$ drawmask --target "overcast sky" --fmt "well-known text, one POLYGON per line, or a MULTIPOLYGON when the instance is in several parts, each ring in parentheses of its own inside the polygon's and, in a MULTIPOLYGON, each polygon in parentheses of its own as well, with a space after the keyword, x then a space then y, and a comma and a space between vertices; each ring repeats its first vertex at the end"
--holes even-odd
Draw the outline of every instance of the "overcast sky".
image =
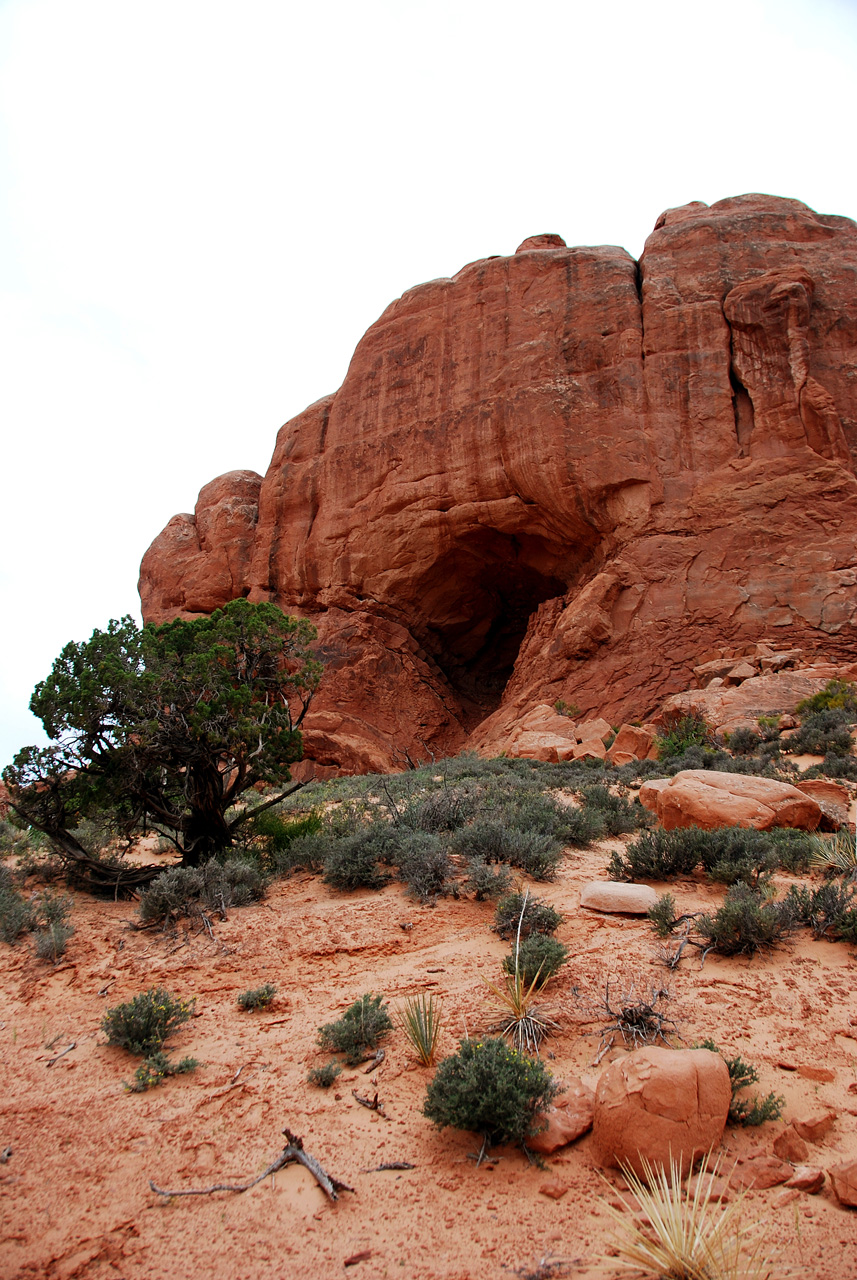
POLYGON ((855 0, 722 0, 716 3, 552 0, 326 0, 0 0, 0 420, 3 424, 0 565, 0 766, 23 744, 44 740, 26 702, 64 643, 139 607, 136 584, 141 555, 172 514, 192 510, 199 488, 216 475, 240 467, 265 472, 279 425, 340 384, 357 341, 390 301, 407 288, 491 254, 510 254, 527 235, 557 231, 570 244, 621 244, 638 256, 658 214, 666 207, 757 190, 801 199, 821 212, 857 216, 854 126, 857 16, 855 0))

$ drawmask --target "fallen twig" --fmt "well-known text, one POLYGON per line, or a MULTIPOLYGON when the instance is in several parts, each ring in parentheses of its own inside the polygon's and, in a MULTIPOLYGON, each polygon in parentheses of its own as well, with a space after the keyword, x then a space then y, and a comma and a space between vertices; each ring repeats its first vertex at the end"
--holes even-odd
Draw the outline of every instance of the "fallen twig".
POLYGON ((291 1019, 289 1017, 285 1017, 270 1021, 262 1025, 266 1028, 269 1027, 283 1024, 289 1021, 291 1019))
POLYGON ((282 1131, 287 1138, 288 1144, 277 1158, 258 1176, 247 1182, 239 1184, 214 1184, 206 1188, 168 1190, 158 1187, 153 1180, 149 1180, 149 1186, 154 1193, 164 1197, 195 1195, 208 1195, 218 1191, 245 1192, 290 1163, 297 1162, 303 1165, 313 1176, 318 1184, 331 1201, 338 1200, 338 1191, 348 1191, 354 1193, 354 1188, 326 1172, 319 1162, 303 1149, 303 1140, 287 1128, 282 1131))
POLYGON ((376 1112, 384 1118, 388 1118, 382 1104, 376 1091, 372 1100, 366 1098, 358 1094, 356 1090, 352 1090, 352 1095, 358 1103, 368 1109, 376 1112))
POLYGON ((381 1047, 373 1056, 368 1067, 365 1069, 364 1074, 369 1075, 383 1062, 386 1056, 386 1051, 381 1047))
POLYGON ((50 1067, 56 1062, 72 1050, 76 1048, 76 1042, 72 1042, 68 1047, 50 1059, 46 1062, 46 1067, 50 1067))
POLYGON ((116 978, 112 979, 101 988, 98 990, 97 995, 100 997, 106 996, 109 989, 117 980, 116 978))
POLYGON ((416 1167, 414 1164, 404 1161, 395 1161, 393 1162, 385 1162, 373 1168, 365 1169, 360 1170, 363 1173, 371 1173, 384 1171, 405 1170, 410 1170, 416 1167))

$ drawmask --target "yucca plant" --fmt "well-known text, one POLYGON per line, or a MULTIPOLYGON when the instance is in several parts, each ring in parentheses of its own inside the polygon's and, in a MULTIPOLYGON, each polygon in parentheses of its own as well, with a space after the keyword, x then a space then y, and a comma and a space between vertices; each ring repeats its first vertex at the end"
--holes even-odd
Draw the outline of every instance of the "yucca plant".
POLYGON ((499 1002, 504 1015, 489 1028, 511 1041, 517 1050, 537 1054, 541 1043, 558 1025, 541 1005, 536 1004, 535 995, 549 982, 549 977, 541 978, 544 964, 540 965, 529 984, 525 979, 521 963, 521 936, 529 895, 529 889, 523 895, 518 923, 514 953, 514 966, 511 972, 507 972, 502 987, 483 978, 483 981, 499 1002))
POLYGON ((423 993, 406 999, 404 1006, 396 1011, 395 1017, 397 1023, 406 1036, 423 1066, 431 1066, 434 1061, 442 1020, 442 1001, 436 1000, 433 994, 428 995, 423 993))
POLYGON ((626 1201, 623 1212, 604 1202, 604 1208, 621 1229, 621 1236, 616 1242, 622 1266, 653 1271, 664 1280, 767 1280, 772 1274, 770 1253, 766 1249, 758 1226, 746 1227, 742 1219, 746 1191, 724 1207, 716 1198, 716 1184, 721 1162, 710 1165, 709 1155, 702 1160, 693 1192, 683 1192, 681 1163, 671 1159, 669 1172, 642 1159, 643 1177, 624 1164, 621 1171, 640 1209, 626 1201), (636 1224, 642 1216, 646 1226, 636 1224))
POLYGON ((812 858, 812 866, 837 874, 857 875, 857 837, 844 830, 836 833, 831 841, 819 836, 814 837, 815 847, 812 858))

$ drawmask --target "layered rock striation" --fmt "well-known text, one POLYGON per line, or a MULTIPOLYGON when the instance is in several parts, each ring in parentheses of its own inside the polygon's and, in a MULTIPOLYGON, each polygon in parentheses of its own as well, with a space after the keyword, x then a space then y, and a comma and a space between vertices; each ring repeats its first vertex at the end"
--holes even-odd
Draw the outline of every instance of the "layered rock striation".
POLYGON ((204 487, 194 514, 174 517, 143 558, 139 588, 147 621, 205 613, 237 596, 273 601, 316 622, 328 671, 306 727, 306 752, 320 765, 382 770, 470 745, 489 748, 499 725, 530 705, 561 699, 612 720, 645 718, 665 696, 689 686, 693 668, 713 640, 738 645, 764 639, 845 660, 854 656, 857 615, 857 228, 848 218, 820 216, 797 201, 753 195, 670 210, 659 218, 639 263, 619 247, 569 248, 556 236, 534 236, 513 255, 472 263, 453 277, 420 285, 393 302, 357 347, 343 386, 282 427, 266 477, 239 470, 204 487))

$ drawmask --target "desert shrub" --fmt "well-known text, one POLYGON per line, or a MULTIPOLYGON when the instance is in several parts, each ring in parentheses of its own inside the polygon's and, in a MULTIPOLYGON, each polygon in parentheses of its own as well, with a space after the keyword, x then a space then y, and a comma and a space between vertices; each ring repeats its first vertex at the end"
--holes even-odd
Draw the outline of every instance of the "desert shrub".
POLYGON ((391 831, 382 828, 381 823, 373 823, 339 839, 330 848, 325 858, 323 880, 331 887, 342 890, 356 890, 361 888, 378 889, 386 885, 391 877, 381 869, 380 863, 393 855, 395 841, 391 831))
POLYGON ((817 838, 808 832, 787 828, 776 828, 764 833, 775 854, 778 866, 783 870, 793 874, 804 873, 811 867, 817 847, 817 838))
POLYGON ((331 848, 331 838, 322 832, 310 833, 297 837, 280 849, 272 850, 269 856, 268 865, 275 876, 286 876, 295 871, 301 870, 316 874, 323 870, 326 858, 331 848))
POLYGON ((395 818, 397 825, 419 831, 434 833, 453 831, 465 824, 476 813, 477 797, 468 788, 444 785, 437 789, 412 799, 396 813, 395 818))
POLYGON ((690 712, 684 715, 674 717, 665 727, 663 733, 655 739, 660 760, 683 755, 691 748, 710 746, 713 742, 713 729, 699 712, 690 712))
POLYGON ((307 1078, 309 1083, 321 1088, 330 1088, 341 1073, 342 1068, 338 1063, 331 1061, 322 1067, 310 1069, 307 1078))
POLYGON ((857 686, 853 683, 832 678, 822 690, 798 704, 796 710, 799 717, 831 710, 841 710, 849 716, 852 722, 857 721, 857 686))
POLYGON ((96 857, 107 852, 120 839, 120 829, 116 822, 111 820, 111 816, 107 813, 98 812, 80 822, 75 828, 71 829, 71 833, 82 847, 90 854, 96 857))
POLYGON ((688 828, 669 831, 658 829, 643 832, 622 851, 612 851, 608 871, 612 879, 629 881, 650 879, 661 880, 691 874, 701 860, 706 835, 712 834, 696 828, 688 828))
POLYGON ((503 967, 506 973, 513 975, 517 972, 526 986, 536 982, 537 987, 544 985, 567 961, 569 953, 568 948, 551 935, 543 933, 532 933, 522 940, 519 948, 513 947, 512 952, 503 960, 503 967))
POLYGON ((673 896, 668 893, 658 898, 655 904, 647 910, 647 916, 650 921, 657 936, 663 938, 670 937, 676 925, 676 904, 673 896))
POLYGON ((38 958, 55 963, 64 955, 68 941, 75 932, 74 927, 64 921, 54 920, 35 932, 34 939, 35 954, 38 958))
POLYGON ((338 1020, 319 1028, 318 1042, 321 1049, 331 1052, 344 1053, 347 1064, 353 1066, 365 1059, 367 1052, 376 1049, 378 1043, 393 1027, 387 1007, 383 1002, 382 996, 366 993, 352 1004, 338 1020))
POLYGON ((143 923, 172 922, 183 916, 210 910, 225 913, 230 907, 242 907, 262 898, 266 889, 266 878, 257 865, 242 858, 231 857, 224 861, 212 859, 200 867, 172 867, 158 875, 141 895, 139 914, 143 923))
POLYGON ((34 927, 34 914, 31 904, 18 890, 13 874, 6 866, 0 866, 0 939, 9 944, 14 944, 22 934, 34 927))
POLYGON ((844 882, 828 881, 815 889, 808 885, 792 886, 780 904, 781 910, 795 922, 809 927, 816 938, 827 937, 834 940, 857 941, 857 890, 844 882))
POLYGON ((242 853, 256 861, 263 869, 282 875, 293 869, 292 849, 295 843, 305 838, 315 836, 322 830, 323 824, 322 816, 316 811, 291 815, 280 807, 276 806, 253 815, 239 830, 242 853))
POLYGON ((490 865, 481 858, 470 858, 467 863, 467 877, 464 883, 465 890, 475 893, 476 899, 480 901, 500 897, 507 891, 511 882, 511 874, 507 866, 502 864, 490 865))
POLYGON ((725 827, 701 833, 703 837, 700 843, 701 861, 709 877, 713 881, 730 885, 740 880, 747 884, 755 884, 761 876, 775 869, 779 862, 778 853, 767 833, 738 827, 725 827))
POLYGON ((842 756, 827 754, 822 764, 813 765, 803 772, 802 776, 807 779, 822 777, 845 779, 857 781, 857 758, 853 755, 842 756))
POLYGON ((266 1008, 273 1000, 276 994, 276 985, 267 983, 257 988, 248 989, 238 995, 237 1002, 244 1011, 251 1011, 266 1008))
POLYGON ((791 912, 780 903, 763 900, 760 894, 740 881, 730 887, 723 904, 713 915, 703 914, 696 922, 696 930, 704 940, 706 950, 714 950, 724 955, 752 954, 779 945, 793 929, 795 922, 791 912))
POLYGON ((0 819, 0 856, 16 855, 22 858, 31 858, 47 846, 47 838, 34 828, 25 827, 4 819, 0 819))
POLYGON ((433 902, 437 897, 452 891, 455 887, 453 879, 454 868, 447 848, 436 835, 424 830, 415 829, 400 833, 398 861, 400 875, 407 887, 409 895, 424 903, 433 902))
POLYGON ((649 819, 648 812, 637 802, 631 803, 624 797, 613 792, 609 787, 597 783, 581 788, 580 793, 584 809, 598 815, 603 825, 603 832, 609 836, 617 836, 634 831, 648 823, 649 819))
POLYGON ((440 1128, 451 1127, 477 1133, 483 1137, 483 1149, 493 1143, 509 1141, 525 1144, 527 1138, 538 1131, 537 1114, 546 1110, 557 1093, 557 1087, 543 1063, 509 1047, 499 1037, 480 1040, 467 1039, 461 1042, 456 1053, 442 1061, 428 1087, 423 1114, 440 1128))
POLYGON ((804 718, 799 727, 789 738, 784 741, 783 748, 793 754, 806 753, 824 755, 847 756, 852 753, 853 743, 849 726, 854 718, 850 713, 841 708, 834 708, 813 713, 804 718))
POLYGON ((523 940, 533 934, 553 934, 562 922, 563 917, 555 908, 537 898, 517 892, 503 897, 496 907, 494 929, 502 938, 517 937, 520 921, 520 936, 523 940))
POLYGON ((142 1092, 159 1085, 168 1077, 191 1072, 200 1064, 192 1057, 187 1056, 177 1061, 173 1061, 160 1049, 145 1058, 135 1071, 133 1084, 125 1086, 129 1092, 142 1092))
POLYGON ((162 1048, 167 1039, 194 1014, 195 1000, 183 1001, 162 988, 154 987, 109 1010, 102 1019, 101 1028, 108 1037, 108 1043, 122 1047, 134 1054, 148 1057, 162 1048))
POLYGON ((23 933, 34 932, 34 949, 38 958, 56 962, 65 952, 67 942, 75 931, 68 921, 72 906, 72 899, 64 895, 59 895, 47 890, 27 900, 16 887, 15 878, 8 868, 0 867, 0 939, 13 945, 23 933))
POLYGON ((745 1089, 759 1080, 758 1072, 752 1065, 746 1063, 738 1054, 733 1058, 727 1058, 712 1039, 706 1039, 694 1047, 707 1049, 720 1054, 724 1059, 729 1075, 732 1095, 728 1116, 729 1123, 749 1127, 755 1127, 769 1120, 780 1119, 786 1100, 772 1092, 761 1098, 758 1094, 749 1099, 737 1096, 745 1089))
POLYGON ((750 728, 740 727, 728 735, 727 744, 730 751, 738 755, 756 755, 762 747, 762 738, 760 734, 750 728))
POLYGON ((548 880, 554 876, 561 857, 561 849, 554 837, 535 831, 527 831, 507 824, 500 818, 480 818, 453 834, 454 849, 469 859, 475 859, 487 863, 505 863, 523 870, 536 879, 548 880))

